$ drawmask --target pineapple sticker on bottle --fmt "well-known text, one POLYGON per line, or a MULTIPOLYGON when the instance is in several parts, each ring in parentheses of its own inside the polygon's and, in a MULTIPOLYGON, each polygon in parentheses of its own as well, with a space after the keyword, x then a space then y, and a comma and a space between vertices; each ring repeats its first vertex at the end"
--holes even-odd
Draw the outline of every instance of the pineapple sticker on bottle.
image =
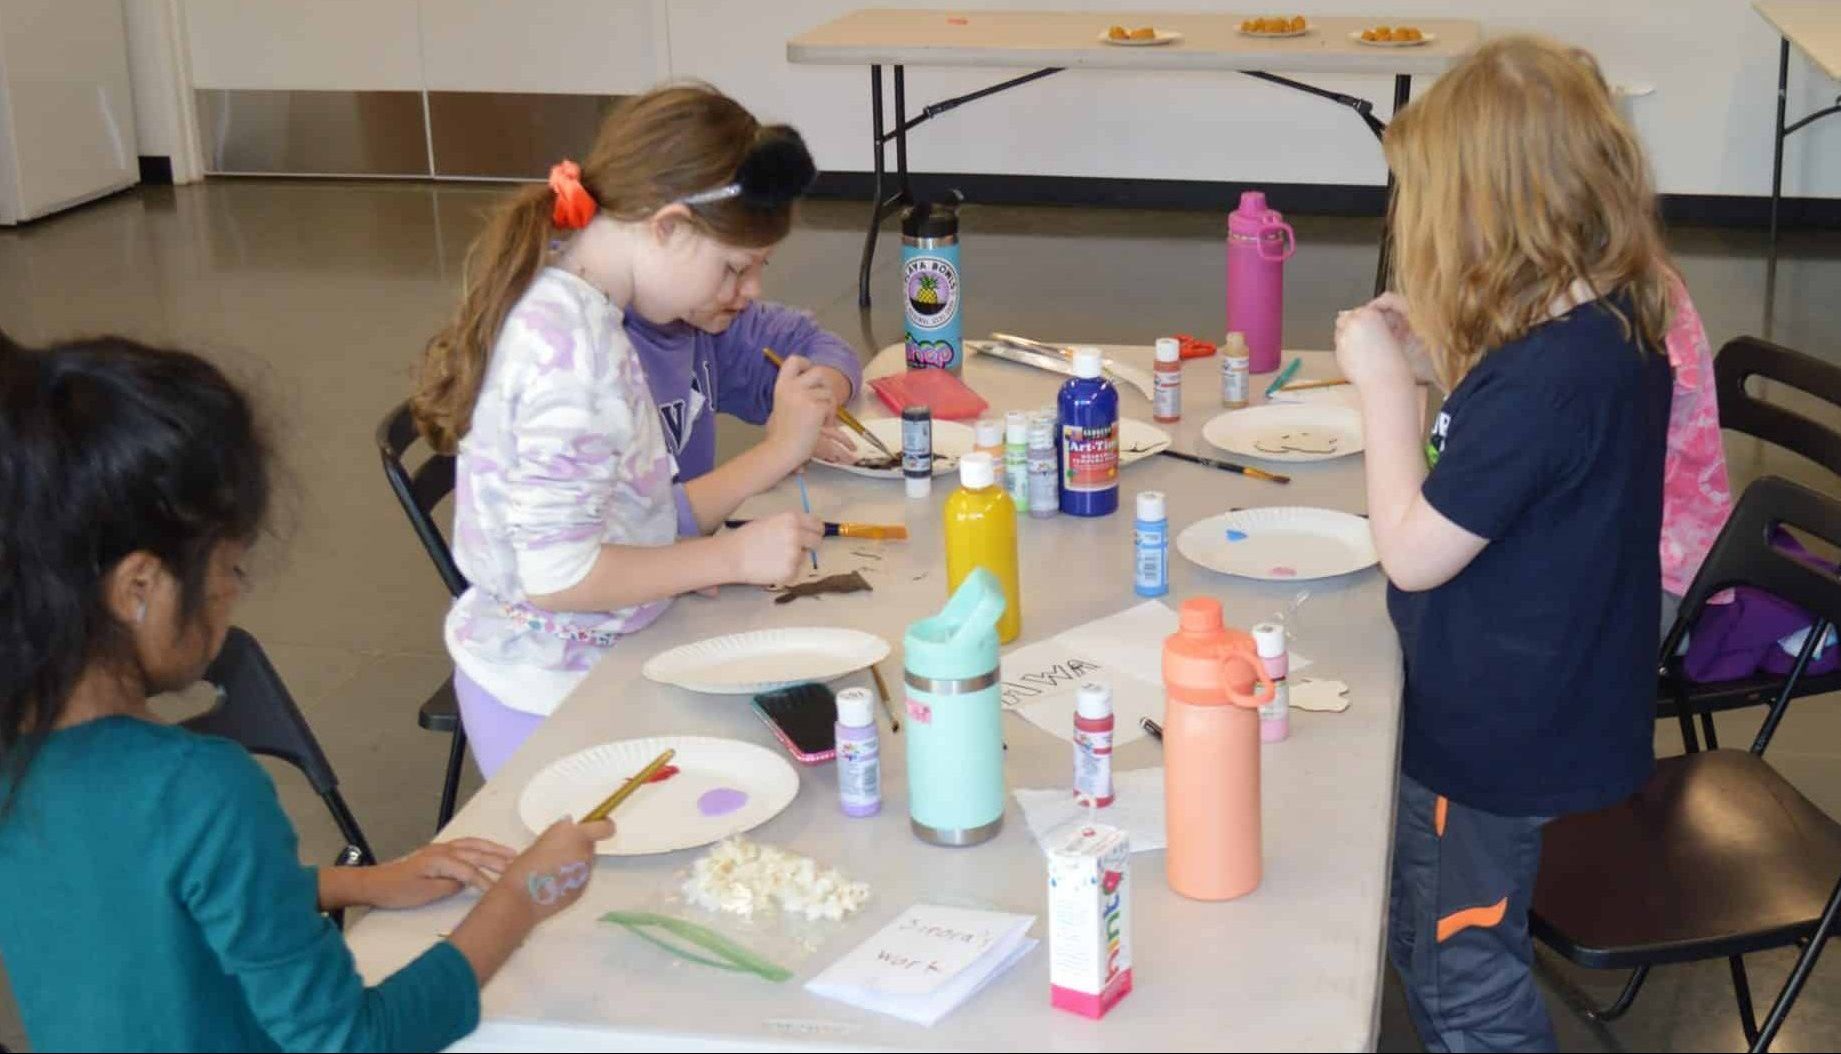
POLYGON ((963 197, 955 190, 944 203, 919 203, 904 211, 902 222, 903 243, 901 263, 905 324, 905 353, 908 369, 942 368, 958 375, 964 363, 960 307, 962 291, 959 263, 957 208, 963 197))

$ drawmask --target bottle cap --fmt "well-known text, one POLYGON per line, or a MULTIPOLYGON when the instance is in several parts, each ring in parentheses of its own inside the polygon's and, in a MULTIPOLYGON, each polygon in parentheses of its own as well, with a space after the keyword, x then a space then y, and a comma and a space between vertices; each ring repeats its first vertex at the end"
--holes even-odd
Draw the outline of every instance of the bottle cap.
POLYGON ((1251 629, 1258 655, 1263 658, 1275 658, 1287 655, 1287 647, 1285 631, 1283 624, 1267 622, 1256 625, 1251 629))
POLYGON ((1248 357, 1250 353, 1244 334, 1238 331, 1230 331, 1225 334, 1221 353, 1229 357, 1248 357))
POLYGON ((1005 430, 1004 422, 994 418, 987 418, 977 421, 975 443, 978 448, 989 448, 1003 445, 1005 430))
POLYGON ((1179 606, 1179 626, 1181 631, 1189 633, 1207 633, 1221 630, 1224 626, 1222 606, 1218 600, 1207 597, 1195 597, 1186 600, 1179 606))
POLYGON ((1029 416, 1027 412, 1019 410, 1012 410, 1007 413, 1005 419, 1005 433, 1008 442, 1012 444, 1022 444, 1027 442, 1029 423, 1029 416))
POLYGON ((1112 716, 1112 690, 1108 684, 1090 682, 1080 685, 1077 694, 1077 716, 1094 721, 1112 716))
POLYGON ((836 704, 839 724, 849 727, 873 726, 875 722, 873 696, 868 688, 855 687, 845 689, 836 695, 836 704))
POLYGON ((907 476, 905 480, 906 497, 913 499, 927 498, 931 492, 931 476, 907 476))
POLYGON ((975 451, 962 456, 959 463, 961 484, 965 487, 972 489, 981 489, 993 486, 995 482, 995 459, 986 451, 975 451))
POLYGON ((1155 341, 1155 362, 1171 363, 1180 361, 1180 344, 1175 338, 1161 337, 1155 341))
POLYGON ((931 421, 930 407, 923 405, 908 405, 902 409, 902 419, 906 421, 931 421))
POLYGON ((1138 520, 1152 522, 1167 519, 1165 494, 1161 491, 1145 491, 1138 494, 1136 500, 1136 515, 1138 520))
POLYGON ((1073 358, 1074 374, 1077 378, 1092 379, 1101 377, 1103 372, 1103 352, 1097 347, 1080 347, 1075 349, 1073 358))

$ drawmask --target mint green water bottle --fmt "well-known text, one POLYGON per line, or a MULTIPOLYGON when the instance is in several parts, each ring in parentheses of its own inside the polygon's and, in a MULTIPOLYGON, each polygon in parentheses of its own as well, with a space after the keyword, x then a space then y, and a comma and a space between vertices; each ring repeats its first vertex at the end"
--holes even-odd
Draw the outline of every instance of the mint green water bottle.
POLYGON ((1005 597, 997 577, 980 567, 966 577, 940 614, 911 624, 904 637, 906 716, 902 737, 906 740, 911 828, 922 841, 945 846, 970 846, 993 838, 1001 828, 1005 804, 1000 667, 997 623, 1005 608, 1005 597))

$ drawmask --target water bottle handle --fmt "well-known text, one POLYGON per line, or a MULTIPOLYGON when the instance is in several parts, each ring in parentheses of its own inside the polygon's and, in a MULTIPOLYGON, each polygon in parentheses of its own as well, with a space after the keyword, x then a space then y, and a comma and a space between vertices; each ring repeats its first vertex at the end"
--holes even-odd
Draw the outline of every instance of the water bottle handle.
POLYGON ((1269 261, 1285 261, 1295 252, 1295 234, 1290 225, 1281 221, 1271 221, 1261 226, 1257 240, 1260 258, 1269 261), (1267 238, 1269 234, 1276 231, 1283 233, 1283 250, 1275 255, 1269 249, 1274 240, 1267 238))
POLYGON ((1223 691, 1230 702, 1244 708, 1257 708, 1272 701, 1276 694, 1276 686, 1267 672, 1263 663, 1252 648, 1244 645, 1237 647, 1229 645, 1221 653, 1223 691), (1254 690, 1249 693, 1240 693, 1229 687, 1237 681, 1234 668, 1236 664, 1243 664, 1253 672, 1255 683, 1254 690))

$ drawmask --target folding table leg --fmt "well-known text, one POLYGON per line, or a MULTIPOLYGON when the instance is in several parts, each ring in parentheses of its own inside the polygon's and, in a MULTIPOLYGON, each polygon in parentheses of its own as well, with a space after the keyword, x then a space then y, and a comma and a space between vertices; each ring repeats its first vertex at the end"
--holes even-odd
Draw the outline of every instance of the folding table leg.
POLYGON ((885 155, 882 66, 871 65, 871 83, 873 171, 874 175, 870 219, 861 258, 859 277, 859 307, 868 307, 871 301, 869 279, 880 226, 883 216, 883 185, 885 170, 885 155))
MULTIPOLYGON (((1373 295, 1379 296, 1386 291, 1392 260, 1391 230, 1387 215, 1384 213, 1382 234, 1378 256, 1373 295)), ((1408 74, 1400 74, 1395 76, 1394 106, 1390 121, 1410 100, 1412 76, 1408 74)), ((1395 180, 1390 168, 1386 184, 1386 196, 1389 213, 1395 185, 1395 180)))

